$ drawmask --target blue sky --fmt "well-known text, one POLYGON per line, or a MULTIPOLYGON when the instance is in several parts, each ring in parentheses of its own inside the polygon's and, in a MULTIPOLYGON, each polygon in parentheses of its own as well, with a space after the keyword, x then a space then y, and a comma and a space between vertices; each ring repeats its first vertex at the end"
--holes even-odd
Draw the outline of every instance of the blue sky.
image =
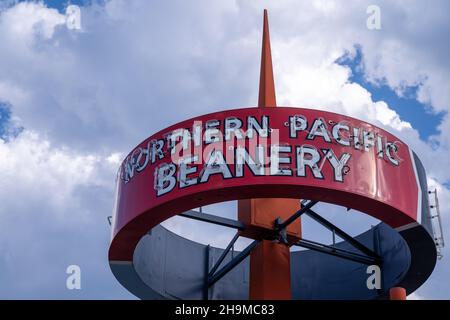
POLYGON ((421 139, 425 140, 438 133, 438 127, 443 117, 443 112, 439 113, 433 112, 430 105, 422 103, 417 100, 417 94, 418 86, 408 86, 402 89, 402 94, 398 93, 381 79, 375 83, 368 80, 365 76, 361 48, 356 45, 356 56, 351 56, 345 55, 338 59, 338 62, 351 68, 352 74, 349 80, 359 84, 368 90, 375 101, 381 100, 387 102, 391 108, 397 112, 402 119, 412 124, 412 126, 418 130, 421 139))
MULTIPOLYGON (((64 12, 68 4, 78 5, 81 6, 86 5, 90 5, 88 4, 92 2, 89 0, 45 0, 44 2, 47 6, 51 8, 55 8, 62 12, 64 12)), ((22 1, 24 0, 20 0, 22 1)))
MULTIPOLYGON (((318 108, 346 114, 378 125, 400 137, 418 153, 427 170, 430 188, 439 190, 445 230, 449 230, 450 190, 450 118, 450 67, 448 41, 450 22, 445 14, 450 10, 448 1, 437 1, 434 7, 418 1, 402 2, 378 1, 382 14, 382 30, 368 30, 366 8, 373 1, 347 1, 345 10, 334 0, 302 1, 289 0, 256 2, 195 0, 190 1, 106 0, 69 2, 82 6, 82 30, 71 30, 66 27, 64 14, 67 1, 46 0, 44 5, 37 2, 13 1, 7 6, 0 6, 0 174, 0 298, 27 298, 98 299, 133 298, 112 276, 106 259, 110 233, 107 219, 112 210, 115 173, 123 156, 142 139, 169 125, 193 116, 224 109, 256 105, 258 89, 262 8, 268 7, 270 16, 271 36, 278 103, 285 105, 318 108), (65 285, 67 265, 78 264, 82 271, 82 290, 67 290, 65 285)), ((410 298, 450 298, 447 280, 450 276, 449 260, 444 258, 437 266, 432 278, 410 298)), ((232 235, 220 231, 195 224, 173 219, 167 225, 192 239, 223 246, 232 235)), ((361 215, 342 215, 338 209, 326 208, 330 219, 353 234, 361 233, 371 222, 361 215)), ((320 241, 319 229, 305 220, 308 232, 320 241)), ((226 216, 234 216, 229 204, 223 207, 211 208, 226 216)))
POLYGON ((10 112, 9 108, 5 105, 0 105, 0 137, 4 137, 6 133, 6 126, 10 119, 10 112))

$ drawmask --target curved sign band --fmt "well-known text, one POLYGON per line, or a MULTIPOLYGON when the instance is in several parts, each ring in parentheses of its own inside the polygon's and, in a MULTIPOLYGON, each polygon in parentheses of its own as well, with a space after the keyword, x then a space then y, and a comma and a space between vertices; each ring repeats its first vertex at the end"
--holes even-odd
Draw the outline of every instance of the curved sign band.
POLYGON ((394 228, 400 228, 415 223, 421 223, 423 197, 418 175, 415 157, 408 146, 390 133, 368 123, 349 117, 329 112, 298 108, 278 107, 274 108, 248 108, 229 110, 204 115, 181 122, 159 132, 142 142, 126 158, 119 169, 112 239, 109 254, 109 261, 132 261, 135 248, 140 238, 153 227, 170 217, 194 208, 218 202, 251 198, 279 197, 318 200, 356 209, 379 219, 394 228))

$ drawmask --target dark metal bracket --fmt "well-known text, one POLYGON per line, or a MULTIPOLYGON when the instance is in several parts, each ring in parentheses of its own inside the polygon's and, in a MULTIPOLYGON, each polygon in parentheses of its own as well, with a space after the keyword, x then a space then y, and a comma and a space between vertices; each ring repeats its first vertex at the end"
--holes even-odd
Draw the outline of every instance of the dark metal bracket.
POLYGON ((287 233, 286 228, 309 209, 317 203, 317 201, 309 201, 307 204, 283 222, 281 218, 282 217, 277 217, 275 221, 274 222, 274 227, 275 231, 277 231, 279 237, 279 241, 285 244, 288 244, 287 237, 287 233))
POLYGON ((280 218, 275 219, 275 230, 278 231, 284 229, 298 218, 303 214, 307 212, 311 207, 315 205, 319 201, 309 201, 304 207, 303 204, 300 210, 299 210, 283 222, 282 223, 280 218))
POLYGON ((205 213, 194 211, 195 210, 191 210, 180 214, 178 215, 180 216, 196 220, 210 223, 240 230, 244 230, 246 225, 239 221, 205 213))
MULTIPOLYGON (((279 216, 274 222, 274 229, 278 234, 280 242, 288 244, 286 228, 293 222, 302 215, 306 214, 332 232, 333 238, 333 245, 328 245, 306 239, 302 239, 295 243, 294 245, 349 260, 367 265, 382 265, 382 258, 375 252, 315 212, 311 209, 318 201, 301 201, 301 209, 284 221, 279 216), (344 240, 361 253, 354 252, 335 247, 335 239, 336 235, 344 240)), ((232 258, 225 266, 218 270, 220 266, 230 251, 234 252, 234 245, 239 237, 239 232, 237 232, 220 256, 213 267, 209 270, 210 246, 206 246, 205 259, 205 281, 203 289, 203 298, 207 301, 209 288, 222 278, 247 257, 260 241, 256 239, 242 251, 232 258)), ((192 210, 179 214, 183 217, 236 229, 241 231, 246 229, 245 224, 239 221, 192 210)))
POLYGON ((340 237, 362 253, 374 259, 379 263, 376 264, 381 264, 382 260, 380 256, 375 252, 367 247, 363 244, 339 228, 329 221, 310 209, 307 209, 305 213, 310 217, 331 231, 340 237))
POLYGON ((283 222, 279 216, 274 223, 275 229, 278 233, 280 241, 286 244, 288 243, 287 238, 286 227, 289 225, 303 214, 306 214, 332 232, 333 241, 333 245, 331 246, 305 239, 301 239, 296 243, 294 245, 317 251, 360 263, 371 265, 382 265, 382 259, 377 253, 370 249, 342 230, 315 212, 311 208, 319 201, 308 201, 307 203, 301 202, 301 209, 299 210, 283 222), (353 252, 335 247, 335 242, 336 234, 363 254, 353 252))
POLYGON ((301 239, 296 243, 294 245, 316 251, 320 252, 345 259, 356 262, 368 265, 379 265, 380 261, 377 259, 369 256, 363 255, 357 253, 342 249, 320 243, 313 241, 305 239, 301 239))

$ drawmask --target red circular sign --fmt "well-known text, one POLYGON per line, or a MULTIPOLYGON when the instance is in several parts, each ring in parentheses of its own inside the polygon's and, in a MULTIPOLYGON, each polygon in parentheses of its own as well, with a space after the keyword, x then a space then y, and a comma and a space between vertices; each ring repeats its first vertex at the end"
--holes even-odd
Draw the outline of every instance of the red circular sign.
POLYGON ((160 131, 137 146, 122 163, 118 178, 112 242, 109 253, 109 260, 131 261, 136 244, 149 229, 172 216, 197 207, 218 202, 250 198, 279 197, 318 200, 353 208, 371 215, 396 228, 420 220, 420 192, 415 165, 410 148, 390 133, 368 123, 349 117, 329 112, 298 108, 278 107, 274 108, 248 108, 229 110, 209 114, 187 120, 160 131))

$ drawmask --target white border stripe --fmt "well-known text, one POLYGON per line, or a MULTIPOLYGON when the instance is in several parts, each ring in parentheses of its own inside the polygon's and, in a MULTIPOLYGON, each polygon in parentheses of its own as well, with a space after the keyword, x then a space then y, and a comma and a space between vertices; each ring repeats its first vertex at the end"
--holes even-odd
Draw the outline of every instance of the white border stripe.
POLYGON ((416 222, 411 222, 413 223, 410 223, 406 225, 401 226, 397 228, 394 229, 398 232, 399 232, 409 229, 419 226, 420 224, 416 222))
POLYGON ((418 193, 417 210, 417 217, 416 219, 419 224, 421 224, 422 214, 422 191, 420 181, 418 175, 417 169, 413 153, 411 148, 409 147, 408 147, 413 168, 415 175, 417 185, 418 189, 418 193))
POLYGON ((121 265, 131 265, 132 263, 132 261, 122 261, 113 260, 109 261, 110 264, 121 265))

